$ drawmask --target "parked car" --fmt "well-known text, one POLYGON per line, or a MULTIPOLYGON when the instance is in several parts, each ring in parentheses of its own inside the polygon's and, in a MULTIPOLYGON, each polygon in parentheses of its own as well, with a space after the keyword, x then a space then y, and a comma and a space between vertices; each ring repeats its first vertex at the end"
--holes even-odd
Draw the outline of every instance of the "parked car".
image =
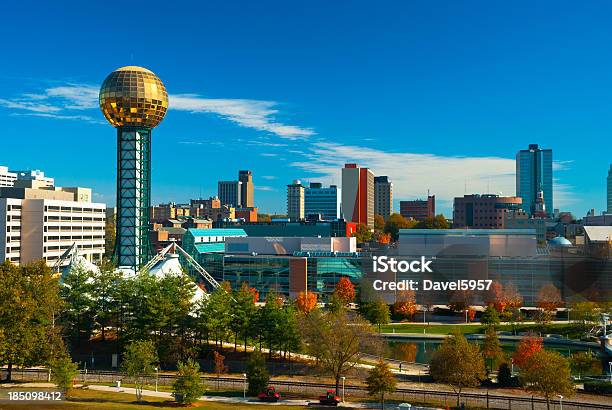
POLYGON ((264 392, 259 393, 258 398, 259 400, 269 402, 278 402, 280 399, 280 393, 276 392, 274 387, 272 386, 268 386, 265 390, 264 392))
POLYGON ((335 390, 327 390, 326 394, 324 395, 319 396, 319 400, 320 404, 325 405, 330 405, 337 406, 341 401, 340 397, 336 396, 335 394, 335 390))

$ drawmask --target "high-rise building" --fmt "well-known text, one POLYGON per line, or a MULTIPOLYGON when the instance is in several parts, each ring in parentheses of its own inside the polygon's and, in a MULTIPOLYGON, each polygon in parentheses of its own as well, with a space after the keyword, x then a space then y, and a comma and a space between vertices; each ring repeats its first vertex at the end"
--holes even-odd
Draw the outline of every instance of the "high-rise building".
POLYGON ((374 211, 375 215, 381 215, 386 221, 393 212, 393 184, 389 180, 388 176, 377 176, 374 178, 375 196, 375 202, 374 211))
MULTIPOLYGON (((100 261, 105 251, 105 204, 80 201, 78 192, 86 188, 61 189, 43 186, 39 187, 0 187, 0 262, 8 260, 16 264, 24 264, 43 259, 49 266, 53 266, 67 249, 74 244, 78 245, 80 255, 91 261, 100 261)), ((42 186, 45 182, 37 181, 33 186, 42 186)))
POLYGON ((453 219, 453 228, 461 228, 500 229, 504 228, 505 219, 505 213, 509 211, 515 211, 521 209, 522 201, 521 197, 502 197, 498 195, 488 194, 481 195, 477 194, 473 194, 454 198, 453 219))
POLYGON ((312 182, 309 186, 305 188, 304 198, 305 214, 307 216, 309 215, 320 214, 323 220, 335 220, 340 217, 341 191, 336 185, 331 185, 328 187, 323 187, 321 183, 312 182))
POLYGON ((237 207, 246 208, 254 208, 254 188, 252 172, 249 170, 240 170, 238 179, 241 183, 241 203, 236 205, 237 207))
POLYGON ((242 200, 242 181, 218 181, 218 196, 220 200, 222 205, 227 205, 231 207, 240 207, 242 200))
POLYGON ((359 167, 354 163, 347 163, 342 170, 342 209, 345 219, 352 222, 359 223, 367 225, 370 229, 374 229, 374 174, 370 169, 359 167))
POLYGON ((523 208, 531 217, 536 211, 536 204, 539 190, 543 196, 544 206, 547 214, 551 216, 554 209, 553 204, 553 192, 552 149, 540 149, 537 144, 529 144, 528 149, 519 151, 516 156, 516 196, 522 197, 523 208))
POLYGON ((9 171, 8 167, 0 166, 0 187, 10 187, 14 186, 14 184, 17 178, 17 174, 9 171))
POLYGON ((149 232, 149 209, 151 205, 151 132, 164 118, 168 105, 168 96, 165 86, 153 72, 141 67, 127 66, 117 69, 108 75, 101 87, 99 97, 100 108, 108 122, 117 129, 117 193, 116 248, 115 255, 119 265, 136 270, 147 262, 153 253, 149 232))
POLYGON ((409 219, 413 219, 419 221, 423 221, 427 219, 435 216, 435 195, 428 195, 426 200, 421 199, 405 201, 400 201, 400 214, 404 217, 409 219))
POLYGON ((612 213, 612 165, 611 163, 607 178, 607 213, 612 213))
POLYGON ((300 180, 296 180, 291 184, 287 185, 287 214, 289 219, 294 220, 303 220, 305 216, 305 187, 302 185, 300 180))

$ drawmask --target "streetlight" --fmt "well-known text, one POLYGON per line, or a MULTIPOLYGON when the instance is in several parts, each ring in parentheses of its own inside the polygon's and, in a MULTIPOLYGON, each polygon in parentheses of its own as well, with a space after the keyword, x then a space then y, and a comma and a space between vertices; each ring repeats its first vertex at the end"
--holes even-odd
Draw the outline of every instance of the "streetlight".
POLYGON ((609 366, 609 372, 610 382, 612 382, 612 361, 610 361, 608 362, 609 366))
POLYGON ((560 404, 560 410, 563 410, 563 406, 562 401, 564 397, 563 395, 558 395, 560 404))
POLYGON ((243 398, 247 399, 246 398, 246 388, 247 374, 245 373, 243 373, 243 398))
POLYGON ((345 381, 346 377, 344 376, 342 376, 342 402, 346 401, 345 400, 345 381))
POLYGON ((158 386, 159 372, 159 368, 157 367, 155 367, 156 376, 155 383, 155 391, 158 392, 158 386))

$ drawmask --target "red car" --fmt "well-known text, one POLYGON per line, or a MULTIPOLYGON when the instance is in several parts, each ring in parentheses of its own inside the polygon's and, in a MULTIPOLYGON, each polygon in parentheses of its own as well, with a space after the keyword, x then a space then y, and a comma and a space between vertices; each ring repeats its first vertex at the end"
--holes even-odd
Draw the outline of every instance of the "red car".
POLYGON ((276 392, 274 387, 272 386, 268 386, 265 391, 259 394, 258 397, 259 400, 269 402, 278 402, 280 399, 280 394, 276 392))
POLYGON ((335 394, 335 390, 327 390, 326 394, 319 397, 320 404, 325 405, 330 405, 337 406, 341 401, 340 397, 336 396, 335 394))

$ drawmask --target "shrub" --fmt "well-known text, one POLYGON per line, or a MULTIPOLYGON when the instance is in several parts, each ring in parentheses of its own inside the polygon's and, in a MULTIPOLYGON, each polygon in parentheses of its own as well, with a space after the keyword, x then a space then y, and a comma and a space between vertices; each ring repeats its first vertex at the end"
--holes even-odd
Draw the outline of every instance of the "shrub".
POLYGON ((205 391, 205 387, 201 380, 199 373, 199 364, 192 359, 189 359, 185 362, 179 362, 178 365, 177 379, 173 386, 173 394, 177 402, 183 404, 190 404, 197 400, 205 391))
POLYGON ((585 392, 593 393, 598 394, 612 394, 612 383, 603 381, 588 381, 584 383, 584 388, 585 392))
POLYGON ((259 350, 255 350, 251 355, 248 362, 246 371, 248 384, 248 394, 251 396, 255 396, 266 389, 269 379, 269 375, 265 366, 265 361, 259 350))

